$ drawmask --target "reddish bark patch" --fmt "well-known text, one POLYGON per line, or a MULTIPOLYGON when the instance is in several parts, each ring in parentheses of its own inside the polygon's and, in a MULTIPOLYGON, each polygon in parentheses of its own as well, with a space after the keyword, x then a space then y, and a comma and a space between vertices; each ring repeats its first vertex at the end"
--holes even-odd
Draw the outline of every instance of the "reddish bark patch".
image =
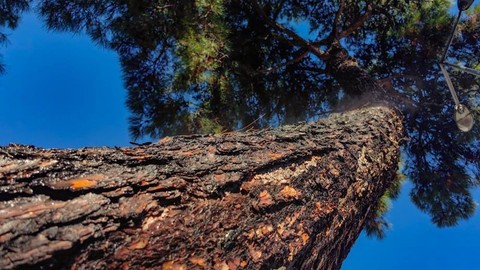
POLYGON ((96 174, 94 175, 90 175, 84 176, 80 178, 77 178, 64 181, 55 182, 51 184, 51 187, 58 189, 62 189, 69 188, 75 190, 89 188, 93 187, 97 185, 98 181, 104 180, 106 178, 105 175, 100 174, 96 174))

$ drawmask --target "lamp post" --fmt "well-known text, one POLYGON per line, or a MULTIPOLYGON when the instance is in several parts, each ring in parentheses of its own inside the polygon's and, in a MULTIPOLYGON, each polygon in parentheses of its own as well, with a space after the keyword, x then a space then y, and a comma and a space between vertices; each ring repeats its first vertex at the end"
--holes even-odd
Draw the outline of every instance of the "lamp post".
POLYGON ((454 118, 457 125, 460 130, 464 132, 468 132, 472 129, 474 122, 473 116, 466 106, 460 103, 459 99, 455 91, 453 84, 450 79, 450 77, 444 66, 447 65, 454 68, 467 73, 472 74, 476 76, 480 76, 480 72, 476 70, 469 68, 463 67, 446 62, 446 56, 449 48, 453 39, 454 34, 461 16, 462 12, 466 10, 473 4, 474 0, 457 0, 457 6, 459 11, 454 24, 450 35, 446 47, 439 64, 441 70, 445 78, 450 92, 454 101, 455 105, 455 113, 454 118))

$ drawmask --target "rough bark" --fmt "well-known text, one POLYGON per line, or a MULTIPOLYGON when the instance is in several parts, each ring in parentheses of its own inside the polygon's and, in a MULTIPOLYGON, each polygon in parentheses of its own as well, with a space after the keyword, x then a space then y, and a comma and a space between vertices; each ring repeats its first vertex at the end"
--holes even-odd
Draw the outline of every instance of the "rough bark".
POLYGON ((368 94, 370 98, 379 100, 380 99, 384 101, 389 96, 385 94, 385 89, 378 85, 370 73, 368 73, 366 69, 361 68, 355 58, 349 56, 348 51, 343 48, 339 43, 333 44, 328 52, 329 58, 327 62, 329 71, 345 92, 350 95, 356 96, 364 94, 368 94))
POLYGON ((348 51, 339 44, 335 42, 328 51, 327 69, 332 76, 339 84, 346 94, 353 98, 342 101, 337 108, 338 111, 349 110, 366 106, 390 106, 398 108, 410 109, 415 108, 415 104, 409 99, 393 89, 387 87, 383 87, 369 72, 361 67, 355 58, 349 56, 348 51))
POLYGON ((317 122, 251 132, 214 136, 188 136, 168 137, 153 145, 130 148, 85 148, 74 150, 41 149, 30 146, 12 145, 0 148, 0 268, 138 269, 338 269, 361 230, 366 218, 395 175, 397 168, 402 127, 402 119, 397 111, 384 107, 372 107, 329 117, 317 122))

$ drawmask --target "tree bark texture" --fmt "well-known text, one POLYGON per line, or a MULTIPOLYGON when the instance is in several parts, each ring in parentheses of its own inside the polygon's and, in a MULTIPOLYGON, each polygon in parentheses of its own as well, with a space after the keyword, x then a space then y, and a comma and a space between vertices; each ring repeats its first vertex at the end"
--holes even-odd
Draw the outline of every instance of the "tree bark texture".
POLYGON ((329 58, 327 65, 330 72, 335 79, 346 93, 353 96, 358 96, 367 93, 370 95, 377 95, 385 90, 379 85, 378 85, 371 75, 364 69, 359 66, 355 58, 349 56, 347 52, 341 45, 337 44, 332 46, 329 52, 329 58))
POLYGON ((129 148, 85 148, 73 150, 42 149, 31 146, 15 145, 0 147, 0 269, 39 268, 68 269, 301 269, 338 269, 358 236, 366 219, 394 177, 398 166, 399 144, 402 134, 402 118, 396 110, 378 106, 335 115, 320 121, 251 132, 204 136, 199 135, 167 137, 152 145, 129 148))

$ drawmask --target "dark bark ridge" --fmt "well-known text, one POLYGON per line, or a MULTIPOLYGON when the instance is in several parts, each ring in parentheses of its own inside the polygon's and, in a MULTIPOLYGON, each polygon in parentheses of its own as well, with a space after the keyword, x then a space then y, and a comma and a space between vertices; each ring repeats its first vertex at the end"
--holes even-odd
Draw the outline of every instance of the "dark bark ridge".
POLYGON ((330 72, 335 79, 342 87, 347 94, 355 96, 366 94, 373 96, 378 99, 384 99, 388 97, 386 94, 385 89, 381 87, 365 69, 359 67, 358 63, 354 58, 349 56, 348 52, 338 43, 334 43, 327 52, 328 56, 327 65, 330 72))
POLYGON ((43 149, 20 145, 0 146, 0 269, 23 268, 128 269, 338 269, 361 230, 364 222, 395 175, 398 166, 399 144, 402 134, 402 120, 398 111, 385 107, 371 107, 342 114, 336 114, 320 121, 258 131, 210 136, 191 135, 164 138, 156 144, 131 148, 85 148, 74 150, 43 149))

